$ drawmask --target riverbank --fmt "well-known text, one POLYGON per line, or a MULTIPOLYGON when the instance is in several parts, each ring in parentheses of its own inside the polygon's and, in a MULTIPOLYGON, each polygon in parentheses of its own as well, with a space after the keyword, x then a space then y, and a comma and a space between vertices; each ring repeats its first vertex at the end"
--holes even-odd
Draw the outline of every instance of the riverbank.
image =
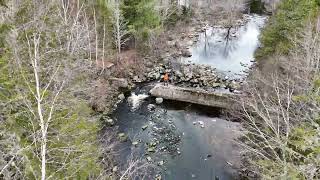
MULTIPOLYGON (((156 105, 153 99, 148 97, 148 91, 139 91, 140 87, 132 93, 116 94, 114 100, 121 104, 110 103, 115 111, 111 114, 105 113, 103 120, 113 129, 119 130, 116 139, 124 142, 120 144, 118 150, 125 148, 127 152, 124 157, 120 156, 120 160, 113 168, 118 170, 114 172, 120 172, 126 169, 126 162, 133 153, 137 162, 146 168, 150 168, 157 172, 154 168, 160 163, 160 170, 163 166, 168 168, 170 163, 182 158, 187 158, 188 154, 188 148, 181 151, 180 147, 188 147, 193 141, 187 141, 179 132, 183 127, 180 123, 186 123, 186 119, 182 117, 189 113, 187 109, 182 110, 177 117, 171 118, 167 120, 162 119, 168 111, 167 107, 162 108, 156 105), (163 152, 167 152, 180 155, 165 161, 163 158, 154 157, 154 153, 163 152), (163 127, 169 139, 165 139, 158 142, 154 140, 160 135, 163 127), (163 142, 172 143, 173 150, 166 148, 162 149, 163 142), (138 103, 135 108, 131 109, 132 104, 138 103), (159 108, 162 115, 157 115, 159 108)), ((165 52, 167 56, 156 58, 155 63, 147 63, 144 73, 141 71, 136 74, 133 73, 128 75, 128 84, 135 83, 142 83, 156 81, 160 81, 164 73, 170 73, 171 77, 171 83, 184 87, 188 87, 204 89, 212 91, 217 91, 222 89, 228 91, 233 91, 240 87, 240 77, 229 77, 221 69, 217 69, 210 65, 198 64, 194 62, 187 63, 180 61, 184 58, 189 58, 193 56, 192 49, 198 44, 202 45, 204 41, 200 39, 206 34, 210 37, 221 37, 223 44, 226 40, 228 44, 234 44, 233 48, 227 49, 231 52, 238 47, 239 41, 248 28, 247 25, 255 16, 244 15, 242 19, 238 21, 238 26, 230 31, 222 26, 214 25, 207 25, 199 24, 198 28, 193 27, 194 29, 188 34, 171 35, 165 38, 167 43, 162 49, 158 49, 159 52, 165 52), (223 32, 216 32, 212 29, 221 29, 223 32), (178 44, 179 42, 187 43, 182 45, 178 44), (231 83, 235 87, 230 87, 231 83), (224 38, 230 34, 230 37, 224 38)), ((215 131, 215 128, 224 129, 228 133, 233 133, 229 126, 229 122, 222 123, 224 120, 219 121, 220 126, 206 126, 205 124, 217 121, 213 119, 207 120, 198 120, 189 123, 186 133, 193 132, 195 138, 200 134, 211 137, 197 146, 201 149, 202 147, 209 152, 208 141, 217 140, 210 131, 215 131), (194 132, 194 128, 197 128, 198 123, 200 127, 200 132, 194 132)), ((219 164, 211 165, 204 169, 202 173, 193 173, 189 174, 188 178, 203 177, 209 177, 215 174, 222 177, 226 176, 230 178, 229 174, 219 174, 218 171, 224 171, 223 168, 230 169, 237 175, 238 171, 240 167, 239 163, 232 163, 234 156, 229 155, 231 159, 225 160, 219 164), (217 168, 210 171, 210 166, 217 168), (225 168, 225 164, 232 167, 225 168)), ((199 158, 199 163, 211 163, 218 158, 223 156, 222 151, 215 155, 217 157, 211 159, 211 153, 207 153, 195 151, 195 158, 199 158), (200 156, 209 156, 201 159, 200 156)), ((227 141, 214 144, 218 147, 223 146, 227 143, 226 147, 236 149, 237 145, 234 141, 235 135, 227 141)), ((257 38, 259 34, 255 33, 250 33, 254 35, 255 41, 249 49, 254 49, 248 53, 253 57, 253 53, 258 44, 257 38)), ((262 26, 254 23, 253 29, 259 31, 262 26)), ((240 64, 238 61, 238 67, 244 66, 247 70, 250 64, 240 64)), ((249 58, 244 56, 240 61, 253 61, 249 58)), ((185 164, 185 166, 191 169, 196 168, 191 164, 185 164)), ((227 59, 222 59, 221 63, 228 63, 227 59)), ((169 170, 176 171, 176 167, 172 166, 169 170)), ((216 38, 213 38, 212 44, 216 45, 216 38)), ((168 177, 182 177, 180 172, 180 175, 168 177)), ((167 176, 157 176, 158 178, 167 176)), ((196 119, 201 117, 194 116, 196 119)), ((237 154, 237 158, 236 159, 241 155, 237 154)))
POLYGON ((319 66, 313 64, 319 60, 319 6, 319 2, 315 1, 281 1, 276 12, 271 18, 267 26, 262 33, 261 40, 261 48, 257 51, 256 56, 260 67, 253 70, 243 91, 249 95, 240 99, 239 102, 246 108, 255 108, 255 115, 249 114, 244 115, 243 119, 243 123, 247 133, 243 137, 244 146, 249 150, 244 157, 247 164, 247 175, 250 174, 256 178, 267 179, 280 179, 284 177, 291 179, 319 179, 320 175, 319 166, 319 153, 316 149, 320 147, 319 142, 314 140, 319 138, 319 115, 313 113, 314 109, 318 109, 318 103, 314 104, 315 99, 319 98, 319 80, 318 76, 319 72, 319 66))

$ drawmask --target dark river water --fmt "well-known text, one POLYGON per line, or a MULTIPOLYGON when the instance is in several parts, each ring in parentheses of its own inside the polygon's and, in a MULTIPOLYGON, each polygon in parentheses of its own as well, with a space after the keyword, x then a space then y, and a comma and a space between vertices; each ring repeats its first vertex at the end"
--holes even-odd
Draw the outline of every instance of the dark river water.
POLYGON ((181 180, 195 179, 204 180, 219 177, 219 179, 235 179, 237 173, 236 169, 239 167, 240 159, 239 149, 235 141, 239 132, 240 128, 238 123, 227 121, 220 118, 221 110, 190 104, 170 101, 166 101, 162 104, 157 106, 156 109, 150 112, 147 106, 152 103, 155 103, 154 99, 143 95, 146 94, 148 87, 144 87, 141 89, 137 88, 136 93, 141 95, 131 95, 128 99, 135 99, 135 104, 131 104, 131 100, 126 100, 120 104, 114 114, 114 118, 117 118, 120 132, 126 133, 130 140, 122 145, 122 161, 128 159, 133 151, 137 152, 137 148, 139 153, 134 155, 144 158, 150 156, 155 164, 160 161, 164 161, 164 165, 160 167, 161 173, 163 179, 181 180), (156 147, 155 153, 145 154, 148 147, 147 143, 154 142, 159 141, 156 147), (132 142, 142 140, 137 147, 131 146, 132 142), (156 130, 161 128, 170 130, 163 133, 156 130), (166 140, 164 136, 168 136, 175 140, 166 140), (144 125, 148 125, 147 130, 141 130, 144 125), (166 147, 166 150, 162 151, 161 147, 166 147))
MULTIPOLYGON (((240 168, 241 150, 237 143, 241 127, 239 123, 227 121, 219 109, 215 109, 184 103, 174 102, 165 100, 160 106, 155 103, 155 98, 147 96, 152 84, 139 87, 120 104, 113 115, 120 132, 122 132, 128 135, 128 141, 121 144, 120 160, 125 163, 130 158, 133 153, 138 157, 149 160, 152 164, 160 164, 154 174, 161 174, 162 179, 169 180, 190 180, 194 179, 203 180, 207 180, 218 179, 222 180, 237 179, 238 168, 240 168), (149 111, 148 109, 149 104, 155 105, 155 110, 149 111), (134 147, 132 143, 138 143, 134 147)), ((259 45, 258 36, 266 18, 258 15, 250 15, 246 24, 233 32, 232 37, 227 43, 225 37, 226 29, 218 27, 210 27, 205 34, 201 34, 199 41, 191 50, 193 55, 191 58, 182 60, 200 64, 207 64, 212 66, 228 75, 233 76, 244 73, 252 63, 254 52, 259 45)), ((154 179, 154 175, 153 178, 143 178, 146 179, 154 179)))

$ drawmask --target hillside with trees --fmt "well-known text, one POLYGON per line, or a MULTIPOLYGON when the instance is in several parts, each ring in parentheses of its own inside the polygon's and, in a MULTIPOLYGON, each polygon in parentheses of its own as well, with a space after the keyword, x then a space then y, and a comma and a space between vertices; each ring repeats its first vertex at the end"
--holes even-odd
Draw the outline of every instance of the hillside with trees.
MULTIPOLYGON (((117 161, 120 153, 115 151, 127 137, 115 128, 111 115, 118 105, 135 87, 148 82, 162 81, 165 70, 176 71, 172 68, 180 57, 192 57, 186 44, 194 45, 197 41, 197 33, 206 33, 207 29, 198 27, 216 26, 227 30, 224 40, 232 42, 237 30, 246 22, 241 17, 246 12, 249 1, 241 0, 184 0, 48 0, 0 0, 0 179, 91 179, 155 179, 154 175, 160 165, 151 163, 149 158, 142 157, 130 159, 121 167, 117 161)), ((231 91, 238 90, 245 96, 236 96, 236 108, 227 113, 242 123, 243 130, 241 137, 237 140, 244 150, 242 161, 241 179, 320 179, 320 61, 320 0, 283 0, 279 1, 261 1, 268 4, 267 9, 259 10, 264 13, 268 11, 269 18, 259 37, 260 45, 255 54, 256 64, 239 88, 231 88, 233 81, 214 77, 216 81, 208 86, 216 87, 220 85, 231 91)), ((199 80, 190 79, 180 84, 197 84, 199 80)), ((208 67, 204 71, 212 70, 208 67)))

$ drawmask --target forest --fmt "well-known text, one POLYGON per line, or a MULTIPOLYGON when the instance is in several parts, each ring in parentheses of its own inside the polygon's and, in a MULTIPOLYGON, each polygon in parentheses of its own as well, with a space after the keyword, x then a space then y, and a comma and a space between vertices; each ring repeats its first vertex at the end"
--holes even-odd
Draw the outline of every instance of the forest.
POLYGON ((84 179, 135 179, 182 179, 320 179, 320 0, 0 0, 0 179, 84 179), (207 108, 202 105, 217 106, 219 100, 223 106, 207 108), (156 87, 162 92, 154 94, 156 87), (231 139, 221 141, 220 137, 231 139))

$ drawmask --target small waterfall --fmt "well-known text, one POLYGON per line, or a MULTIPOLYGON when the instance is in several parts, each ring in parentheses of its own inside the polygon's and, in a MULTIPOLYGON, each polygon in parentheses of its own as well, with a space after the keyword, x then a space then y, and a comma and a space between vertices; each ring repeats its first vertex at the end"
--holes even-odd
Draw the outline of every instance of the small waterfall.
POLYGON ((139 108, 143 101, 144 100, 150 96, 146 94, 139 94, 137 95, 133 92, 132 92, 130 97, 128 97, 128 103, 130 104, 132 112, 133 111, 134 111, 138 108, 139 108))

